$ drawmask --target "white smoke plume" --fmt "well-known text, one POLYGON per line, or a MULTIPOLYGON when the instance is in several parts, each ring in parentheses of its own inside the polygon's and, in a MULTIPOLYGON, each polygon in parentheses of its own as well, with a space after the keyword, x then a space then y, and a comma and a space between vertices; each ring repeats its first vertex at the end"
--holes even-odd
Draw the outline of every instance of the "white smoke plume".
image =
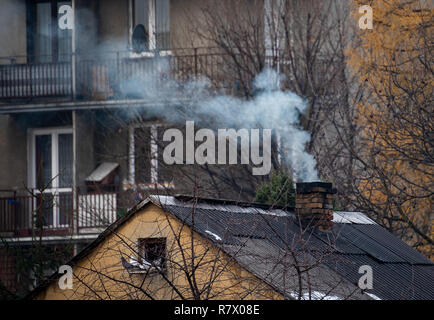
POLYGON ((146 115, 162 118, 170 123, 184 123, 189 119, 201 126, 211 128, 255 128, 272 129, 280 135, 285 145, 281 147, 284 151, 283 158, 290 165, 297 180, 306 182, 319 180, 315 158, 305 151, 305 146, 310 140, 310 134, 301 128, 299 121, 300 115, 306 111, 306 102, 300 97, 294 93, 280 89, 283 76, 271 69, 266 68, 257 76, 253 83, 256 93, 252 99, 248 100, 232 96, 212 94, 210 82, 207 78, 201 78, 188 81, 178 81, 165 77, 161 80, 161 74, 169 74, 167 62, 163 60, 159 65, 160 75, 140 75, 140 77, 132 78, 122 83, 121 90, 123 94, 151 101, 164 101, 157 106, 145 110, 146 115), (165 106, 165 100, 171 107, 165 106))

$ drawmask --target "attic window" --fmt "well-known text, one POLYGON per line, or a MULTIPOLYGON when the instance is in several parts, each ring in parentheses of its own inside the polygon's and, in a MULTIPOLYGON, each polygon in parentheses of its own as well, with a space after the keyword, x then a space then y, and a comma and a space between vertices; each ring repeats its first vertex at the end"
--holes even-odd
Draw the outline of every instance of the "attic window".
POLYGON ((143 259, 143 262, 151 264, 154 267, 160 267, 165 268, 166 252, 166 238, 145 238, 143 239, 139 239, 138 243, 139 251, 139 261, 143 259))

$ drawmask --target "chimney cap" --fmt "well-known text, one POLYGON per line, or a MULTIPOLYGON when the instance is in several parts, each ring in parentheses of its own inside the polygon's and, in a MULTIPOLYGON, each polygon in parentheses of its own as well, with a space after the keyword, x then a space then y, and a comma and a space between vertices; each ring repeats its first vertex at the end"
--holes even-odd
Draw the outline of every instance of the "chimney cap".
POLYGON ((317 181, 319 182, 306 182, 296 183, 296 192, 299 193, 314 193, 319 192, 335 194, 338 191, 333 187, 332 183, 322 182, 317 181))

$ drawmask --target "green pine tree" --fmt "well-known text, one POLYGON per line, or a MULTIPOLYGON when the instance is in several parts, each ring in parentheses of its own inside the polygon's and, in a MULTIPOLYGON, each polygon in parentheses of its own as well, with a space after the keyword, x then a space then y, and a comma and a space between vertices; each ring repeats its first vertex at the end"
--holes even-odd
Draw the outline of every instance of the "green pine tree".
POLYGON ((272 205, 276 205, 282 207, 295 207, 295 192, 293 182, 291 177, 285 172, 280 171, 273 173, 270 181, 261 185, 257 190, 254 202, 264 203, 272 205))

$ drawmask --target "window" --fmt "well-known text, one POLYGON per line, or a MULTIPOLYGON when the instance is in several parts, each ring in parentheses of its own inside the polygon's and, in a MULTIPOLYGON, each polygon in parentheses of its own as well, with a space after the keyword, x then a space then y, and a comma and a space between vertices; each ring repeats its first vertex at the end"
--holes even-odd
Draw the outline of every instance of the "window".
POLYGON ((42 129, 40 130, 34 130, 32 136, 33 148, 34 178, 32 185, 38 189, 57 188, 72 188, 72 157, 72 144, 73 140, 72 135, 72 130, 68 129, 42 129))
POLYGON ((163 142, 163 138, 164 130, 168 128, 161 124, 142 124, 140 125, 131 125, 129 135, 129 182, 132 186, 136 184, 152 188, 158 187, 169 188, 173 187, 172 182, 174 173, 176 169, 173 165, 165 165, 163 157, 164 148, 170 142, 163 142))
POLYGON ((156 157, 158 150, 158 146, 156 142, 156 137, 154 138, 156 126, 147 126, 143 127, 134 128, 134 149, 135 167, 133 168, 135 175, 134 180, 138 183, 147 183, 154 184, 158 183, 158 161, 156 161, 156 157))
POLYGON ((169 0, 156 0, 155 11, 156 38, 156 45, 157 49, 161 50, 170 48, 170 5, 169 0))
POLYGON ((150 50, 161 50, 170 49, 170 0, 133 0, 133 31, 138 30, 143 26, 148 36, 149 41, 148 48, 150 50))
POLYGON ((165 268, 166 258, 166 238, 146 238, 144 239, 140 239, 138 244, 139 248, 139 261, 141 261, 145 264, 149 264, 153 267, 158 267, 165 268))
POLYGON ((31 131, 30 138, 31 143, 30 166, 30 185, 34 188, 37 195, 36 203, 36 207, 40 209, 42 221, 43 226, 52 227, 68 226, 71 218, 72 208, 73 157, 73 138, 71 129, 36 129, 31 131))
POLYGON ((28 8, 29 14, 32 18, 28 28, 29 33, 31 34, 29 46, 29 55, 37 62, 41 63, 69 61, 72 50, 72 32, 71 28, 59 27, 59 20, 66 14, 64 10, 65 6, 71 6, 71 1, 40 0, 32 2, 28 8))

